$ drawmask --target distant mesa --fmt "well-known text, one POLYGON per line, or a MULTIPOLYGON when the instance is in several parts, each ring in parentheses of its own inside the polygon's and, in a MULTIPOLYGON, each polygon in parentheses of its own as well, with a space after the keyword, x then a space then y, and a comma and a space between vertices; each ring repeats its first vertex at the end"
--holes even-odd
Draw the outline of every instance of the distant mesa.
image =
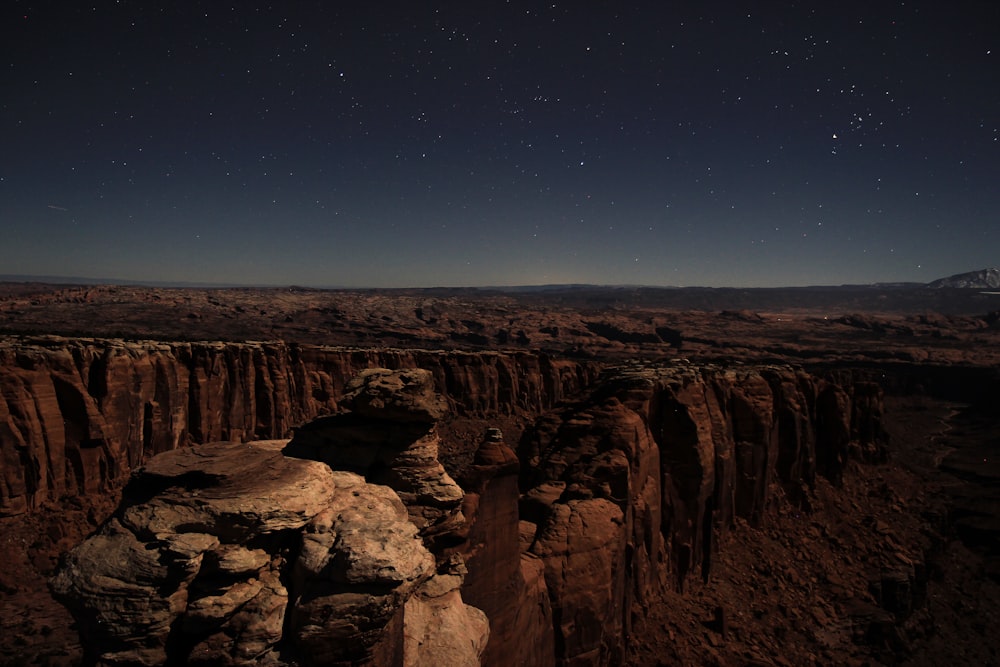
POLYGON ((958 274, 936 280, 928 283, 927 287, 936 289, 945 288, 974 289, 1000 289, 1000 269, 994 268, 980 270, 958 274))

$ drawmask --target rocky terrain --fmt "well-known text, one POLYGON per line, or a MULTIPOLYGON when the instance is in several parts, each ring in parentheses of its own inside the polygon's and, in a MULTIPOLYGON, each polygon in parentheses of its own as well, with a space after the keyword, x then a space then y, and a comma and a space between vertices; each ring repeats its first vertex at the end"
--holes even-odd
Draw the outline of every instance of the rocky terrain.
POLYGON ((958 274, 936 280, 927 285, 931 288, 965 288, 994 290, 1000 288, 1000 270, 992 268, 958 274))
POLYGON ((119 286, 62 286, 0 283, 0 333, 175 341, 279 341, 298 344, 444 350, 516 350, 571 357, 625 358, 676 355, 691 357, 728 356, 738 360, 825 359, 984 364, 999 361, 994 340, 1000 321, 1000 295, 973 289, 875 287, 767 289, 558 288, 515 293, 472 289, 329 291, 300 288, 274 289, 177 289, 119 286))
POLYGON ((438 463, 435 424, 446 405, 434 392, 430 372, 364 372, 344 402, 353 407, 338 443, 292 442, 219 443, 176 449, 154 457, 131 478, 117 512, 96 534, 71 551, 52 582, 53 592, 74 611, 88 657, 104 664, 288 664, 282 653, 294 655, 294 664, 321 665, 358 663, 423 665, 479 663, 489 637, 489 623, 482 611, 463 603, 460 590, 464 568, 460 558, 438 565, 420 536, 460 527, 463 491, 438 463), (348 461, 354 468, 384 467, 386 486, 318 460, 345 451, 358 455, 348 461), (391 438, 371 437, 372 428, 391 438))
POLYGON ((1000 319, 993 296, 976 292, 914 306, 914 289, 732 293, 570 289, 551 293, 254 291, 10 285, 0 303, 5 338, 0 346, 0 519, 5 563, 0 579, 0 660, 10 664, 249 664, 428 664, 432 661, 491 665, 802 664, 995 664, 999 646, 990 629, 998 620, 997 475, 1000 319))

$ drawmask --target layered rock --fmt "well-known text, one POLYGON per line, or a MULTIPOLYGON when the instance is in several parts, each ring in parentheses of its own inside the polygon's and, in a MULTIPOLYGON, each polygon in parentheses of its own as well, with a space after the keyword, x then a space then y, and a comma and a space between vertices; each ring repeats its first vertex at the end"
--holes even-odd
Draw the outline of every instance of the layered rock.
MULTIPOLYGON (((880 392, 929 394, 980 405, 987 424, 997 383, 991 335, 997 315, 959 317, 928 312, 922 296, 915 316, 868 312, 858 299, 884 311, 887 294, 865 288, 846 305, 798 314, 746 303, 743 295, 694 302, 700 313, 669 311, 647 292, 568 292, 530 303, 460 298, 375 294, 311 295, 306 305, 288 309, 284 289, 266 295, 267 322, 254 329, 252 299, 246 292, 164 295, 184 309, 159 337, 275 337, 313 343, 508 346, 522 352, 478 353, 353 349, 274 343, 130 343, 89 339, 9 338, 0 341, 0 525, 7 568, 0 580, 1 653, 9 660, 29 662, 33 645, 48 644, 43 661, 70 662, 74 650, 58 651, 71 626, 65 613, 48 615, 41 592, 54 555, 105 519, 130 471, 157 454, 216 440, 278 437, 320 415, 335 415, 340 445, 368 441, 379 454, 356 472, 397 485, 405 507, 377 496, 371 504, 425 539, 437 562, 423 584, 411 586, 402 606, 356 597, 345 560, 328 549, 380 548, 380 538, 336 531, 337 520, 319 513, 297 529, 281 529, 250 544, 202 545, 187 526, 162 546, 132 532, 118 517, 103 530, 98 554, 136 560, 135 573, 111 569, 105 584, 157 633, 161 609, 145 595, 168 567, 183 570, 198 549, 202 559, 180 618, 170 625, 166 651, 193 661, 223 661, 222 654, 294 657, 298 640, 347 661, 344 647, 322 648, 322 634, 358 632, 366 659, 389 665, 436 650, 434 661, 462 662, 481 649, 481 615, 453 604, 457 595, 487 612, 492 630, 485 657, 490 665, 588 664, 618 661, 624 645, 633 664, 789 660, 847 665, 849 655, 814 651, 834 634, 905 640, 899 618, 921 622, 919 586, 965 568, 935 544, 923 567, 917 523, 924 506, 889 474, 894 467, 845 467, 846 460, 885 461, 880 392), (440 424, 431 415, 375 426, 379 416, 338 400, 351 392, 350 378, 369 367, 426 368, 451 411, 440 424), (578 390, 594 386, 598 365, 578 359, 674 358, 681 347, 692 360, 725 359, 730 368, 676 364, 666 369, 632 367, 611 371, 586 398, 578 390), (662 651, 638 661, 634 650, 652 635, 677 646, 707 642, 702 652, 662 651), (268 542, 290 531, 303 536, 287 550, 276 582, 268 542), (461 647, 438 646, 433 627, 474 628, 461 647), (286 630, 294 617, 302 623, 267 650, 282 603, 286 630), (326 590, 292 613, 298 590, 307 585, 326 590), (810 371, 732 361, 792 359, 810 371), (839 596, 859 601, 859 612, 839 608, 839 596), (441 495, 453 494, 445 503, 415 501, 441 495), (461 500, 441 469, 465 491, 461 500), (734 562, 746 570, 734 580, 734 562)), ((52 321, 76 322, 74 331, 148 332, 151 322, 131 288, 94 288, 70 317, 20 301, 3 303, 8 330, 51 330, 52 321), (116 310, 95 310, 94 292, 108 295, 116 310), (26 313, 34 318, 27 329, 15 323, 26 313)), ((939 469, 987 482, 994 463, 967 441, 973 429, 944 415, 941 429, 921 411, 899 442, 920 439, 930 429, 926 453, 963 443, 939 469)), ((934 511, 934 530, 982 543, 991 537, 974 493, 949 513, 934 511)), ((958 291, 953 289, 930 308, 949 313, 958 291)), ((815 307, 824 292, 798 292, 801 305, 815 307)), ((964 625, 979 628, 980 610, 966 607, 964 625)), ((954 599, 982 584, 952 583, 954 599)), ((199 481, 182 474, 189 495, 202 492, 199 481)), ((972 309, 953 312, 981 313, 986 307, 978 294, 972 309)), ((146 503, 132 488, 127 502, 146 503)))
MULTIPOLYGON (((883 455, 885 442, 881 426, 881 397, 875 386, 863 381, 844 388, 790 367, 768 366, 738 370, 678 365, 613 369, 587 398, 543 414, 520 442, 518 457, 495 428, 486 431, 472 465, 463 475, 465 521, 438 521, 437 544, 463 556, 468 568, 462 595, 488 614, 493 638, 486 650, 487 665, 620 664, 627 654, 633 616, 658 604, 666 590, 682 589, 695 573, 708 580, 719 539, 739 516, 759 526, 778 497, 806 507, 818 475, 839 481, 849 452, 883 455)), ((351 413, 321 419, 298 430, 287 451, 347 467, 373 479, 391 480, 404 495, 413 486, 394 471, 434 428, 429 422, 442 416, 421 374, 372 370, 350 383, 343 404, 351 413)), ((426 530, 426 506, 420 509, 419 494, 409 494, 410 516, 426 530)), ((437 472, 422 479, 442 479, 437 472)))
POLYGON ((527 551, 528 544, 522 541, 522 526, 528 525, 520 518, 518 478, 520 466, 514 451, 507 445, 500 429, 488 427, 476 452, 474 464, 462 480, 466 492, 463 507, 468 526, 463 543, 456 547, 465 560, 468 572, 462 587, 463 596, 469 603, 486 612, 490 620, 491 639, 487 648, 485 665, 549 665, 555 660, 556 653, 552 609, 541 559, 527 551))
POLYGON ((634 617, 657 604, 667 590, 681 590, 697 575, 708 581, 720 538, 739 517, 761 525, 776 501, 786 499, 807 510, 818 475, 838 483, 850 454, 869 460, 884 460, 880 391, 871 383, 836 384, 787 366, 738 367, 676 365, 612 368, 587 396, 542 413, 513 450, 498 429, 488 429, 459 487, 438 459, 438 422, 451 410, 472 414, 474 409, 436 393, 457 376, 441 381, 431 369, 366 369, 338 388, 332 414, 301 426, 282 452, 256 445, 240 464, 211 462, 224 445, 184 448, 154 459, 127 489, 123 508, 95 539, 73 552, 54 586, 83 619, 111 619, 92 629, 107 662, 185 658, 190 661, 313 659, 324 663, 427 664, 430 659, 475 665, 484 650, 487 665, 617 665, 627 656, 634 617), (324 507, 278 511, 287 468, 297 465, 311 475, 331 475, 329 491, 310 492, 324 507), (116 580, 108 611, 100 607, 95 581, 116 580), (236 492, 248 498, 249 518, 225 508, 236 492), (101 570, 104 554, 136 565, 101 570), (106 629, 127 624, 130 617, 138 620, 128 631, 106 629), (262 529, 258 514, 278 523, 262 529))
POLYGON ((131 470, 158 453, 201 442, 289 437, 292 427, 321 415, 333 413, 349 379, 369 367, 425 368, 432 374, 435 386, 459 415, 505 415, 538 413, 588 385, 597 375, 597 365, 521 353, 510 354, 407 351, 379 349, 359 350, 266 343, 129 343, 111 340, 49 338, 0 342, 0 517, 19 515, 65 497, 106 494, 126 481, 131 470))
POLYGON ((74 612, 91 659, 106 664, 286 664, 427 665, 424 644, 460 665, 476 664, 489 630, 483 613, 465 605, 460 596, 461 571, 437 573, 434 556, 425 548, 402 502, 390 488, 368 483, 354 473, 332 470, 323 463, 283 456, 283 442, 262 443, 219 443, 174 451, 155 457, 131 479, 118 512, 98 533, 70 552, 51 586, 74 612))
MULTIPOLYGON (((642 415, 626 406, 618 396, 606 395, 553 413, 538 422, 533 433, 521 444, 520 455, 525 469, 521 479, 527 489, 521 504, 529 553, 540 559, 553 613, 557 659, 573 665, 610 665, 623 660, 633 605, 651 604, 666 581, 670 548, 663 539, 673 539, 679 547, 688 537, 687 525, 678 528, 664 522, 664 477, 659 450, 642 415)), ((646 381, 620 386, 627 400, 630 390, 647 399, 653 386, 646 381)))
POLYGON ((421 369, 394 371, 383 369, 371 369, 362 372, 347 385, 345 394, 339 403, 350 412, 317 420, 298 429, 285 451, 289 455, 321 461, 338 470, 349 470, 362 475, 371 482, 390 486, 400 495, 410 514, 411 519, 426 537, 457 532, 465 521, 460 511, 464 492, 445 470, 437 458, 440 440, 434 425, 447 412, 447 404, 435 391, 431 372, 421 369))
POLYGON ((693 572, 708 581, 718 540, 738 515, 759 524, 776 492, 806 506, 818 473, 836 482, 842 474, 848 451, 884 452, 885 440, 879 424, 880 398, 867 384, 844 389, 788 367, 764 367, 737 371, 720 368, 671 367, 618 369, 588 400, 554 411, 539 421, 518 450, 523 466, 522 517, 529 521, 530 552, 542 560, 552 608, 558 661, 576 665, 614 664, 622 660, 630 630, 629 612, 654 604, 667 586, 682 589, 693 572))

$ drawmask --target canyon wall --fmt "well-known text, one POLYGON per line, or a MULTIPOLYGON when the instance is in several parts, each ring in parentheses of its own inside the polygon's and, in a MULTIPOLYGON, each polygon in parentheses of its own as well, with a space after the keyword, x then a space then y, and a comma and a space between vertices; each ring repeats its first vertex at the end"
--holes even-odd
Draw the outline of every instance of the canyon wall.
POLYGON ((192 444, 230 440, 262 440, 290 436, 292 428, 323 414, 334 413, 346 382, 361 370, 372 367, 428 369, 458 416, 537 414, 590 384, 598 375, 598 365, 525 353, 475 353, 317 347, 278 343, 165 343, 43 337, 0 343, 0 517, 27 513, 42 505, 68 497, 105 493, 125 482, 131 470, 156 454, 192 444))
MULTIPOLYGON (((881 389, 862 374, 843 372, 829 379, 789 366, 639 365, 602 368, 597 362, 552 359, 543 355, 347 349, 264 343, 144 343, 46 338, 10 343, 0 349, 0 516, 26 515, 46 504, 112 491, 155 454, 206 442, 287 438, 295 427, 342 410, 336 403, 350 391, 349 379, 370 367, 428 370, 452 417, 468 417, 481 425, 515 415, 531 425, 514 442, 494 428, 482 434, 471 465, 453 473, 464 493, 445 504, 406 501, 440 567, 453 554, 466 564, 461 599, 486 613, 490 625, 485 665, 621 665, 627 658, 634 619, 659 603, 665 591, 682 590, 696 577, 708 581, 720 538, 740 517, 759 526, 778 499, 807 509, 818 476, 839 483, 849 457, 877 461, 886 458, 881 389)), ((340 465, 327 448, 343 448, 358 429, 349 419, 299 429, 296 454, 340 465)), ((355 462, 347 466, 367 478, 387 473, 383 465, 366 469, 355 462)), ((417 450, 437 447, 437 439, 419 434, 417 450)))
POLYGON ((512 490, 501 498, 502 474, 491 480, 478 500, 478 516, 500 523, 470 538, 465 598, 489 613, 493 637, 526 637, 555 652, 546 659, 526 660, 515 642, 491 643, 487 656, 491 664, 621 665, 627 658, 633 619, 658 603, 666 590, 682 590, 692 577, 709 580, 719 539, 739 517, 759 525, 777 496, 806 508, 818 474, 838 483, 850 455, 879 461, 887 455, 878 385, 862 382, 841 386, 787 366, 732 368, 679 365, 612 369, 587 398, 549 411, 523 437, 517 452, 520 463, 519 512, 502 512, 516 501, 512 490), (508 549, 516 519, 523 552, 520 571, 509 572, 517 563, 509 554, 491 563, 487 555, 508 549), (521 617, 524 607, 540 608, 551 622, 543 629, 521 617), (478 589, 477 582, 507 571, 506 578, 478 589), (545 605, 534 604, 539 585, 544 591, 545 605))

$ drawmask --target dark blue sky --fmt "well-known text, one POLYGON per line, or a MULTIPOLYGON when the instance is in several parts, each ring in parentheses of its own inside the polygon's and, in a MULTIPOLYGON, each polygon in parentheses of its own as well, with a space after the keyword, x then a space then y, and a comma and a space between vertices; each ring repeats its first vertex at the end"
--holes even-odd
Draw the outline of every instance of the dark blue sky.
POLYGON ((568 282, 665 285, 756 286, 921 281, 998 264, 1000 191, 1000 4, 992 2, 736 3, 607 2, 483 3, 219 3, 98 2, 5 2, 0 31, 0 273, 179 281, 336 286, 506 285, 568 282))

